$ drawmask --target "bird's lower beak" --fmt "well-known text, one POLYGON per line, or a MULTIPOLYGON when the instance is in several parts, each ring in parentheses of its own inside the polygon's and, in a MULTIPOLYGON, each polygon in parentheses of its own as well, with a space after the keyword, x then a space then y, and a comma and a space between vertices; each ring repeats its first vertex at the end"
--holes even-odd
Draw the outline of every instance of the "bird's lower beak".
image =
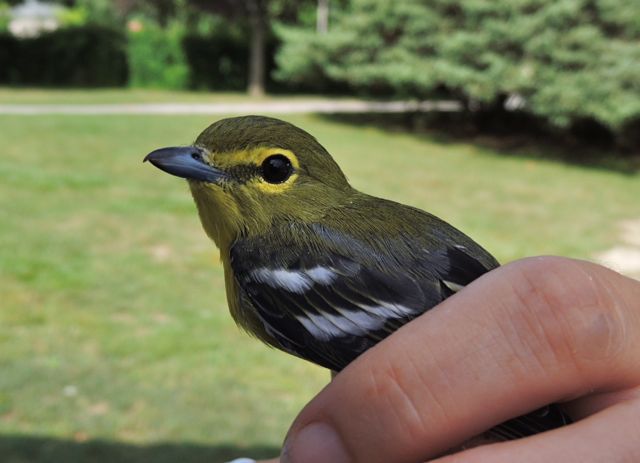
POLYGON ((145 157, 143 162, 148 161, 156 167, 170 174, 190 180, 195 180, 213 183, 218 183, 227 176, 225 173, 206 163, 203 158, 204 153, 202 149, 192 146, 185 147, 170 147, 154 150, 145 157))

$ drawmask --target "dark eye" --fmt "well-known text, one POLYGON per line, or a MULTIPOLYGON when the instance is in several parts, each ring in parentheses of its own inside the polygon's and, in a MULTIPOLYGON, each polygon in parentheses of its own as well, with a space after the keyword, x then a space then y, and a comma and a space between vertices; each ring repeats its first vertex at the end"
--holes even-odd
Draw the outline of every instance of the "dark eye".
POLYGON ((286 181, 290 176, 293 170, 290 160, 285 156, 281 154, 275 154, 265 159, 262 164, 262 176, 267 182, 276 184, 286 181))

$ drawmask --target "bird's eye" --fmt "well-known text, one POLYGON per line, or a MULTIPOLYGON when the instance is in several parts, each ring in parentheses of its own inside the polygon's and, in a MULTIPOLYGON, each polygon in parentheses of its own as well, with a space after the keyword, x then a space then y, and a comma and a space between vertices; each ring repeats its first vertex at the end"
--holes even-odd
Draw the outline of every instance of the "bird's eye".
POLYGON ((293 168, 289 159, 285 156, 281 154, 275 154, 265 159, 262 164, 262 176, 267 182, 276 184, 285 182, 289 178, 293 171, 293 168))

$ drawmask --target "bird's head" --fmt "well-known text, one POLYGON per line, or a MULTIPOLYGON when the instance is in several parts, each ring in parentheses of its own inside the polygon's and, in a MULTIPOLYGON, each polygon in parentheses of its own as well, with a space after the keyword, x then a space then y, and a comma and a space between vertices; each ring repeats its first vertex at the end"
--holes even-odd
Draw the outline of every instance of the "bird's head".
POLYGON ((204 229, 222 250, 239 236, 258 234, 279 221, 300 221, 306 223, 320 219, 329 208, 339 207, 349 196, 351 189, 343 173, 330 155, 315 138, 300 128, 278 119, 258 116, 245 116, 220 120, 203 131, 191 146, 162 148, 149 153, 144 159, 164 171, 188 180, 204 229))

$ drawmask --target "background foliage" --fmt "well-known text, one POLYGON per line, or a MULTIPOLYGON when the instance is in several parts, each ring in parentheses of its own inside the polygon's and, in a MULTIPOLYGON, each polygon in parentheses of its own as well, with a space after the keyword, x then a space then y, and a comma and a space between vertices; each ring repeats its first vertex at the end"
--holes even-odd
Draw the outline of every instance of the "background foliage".
POLYGON ((0 84, 44 86, 121 86, 126 84, 128 76, 126 49, 126 40, 123 31, 99 25, 88 25, 64 28, 43 34, 37 37, 19 39, 7 33, 0 34, 0 84))
POLYGON ((182 46, 182 40, 184 33, 184 25, 177 21, 173 21, 164 28, 152 21, 142 18, 131 20, 128 35, 129 83, 133 87, 155 87, 171 89, 185 88, 189 78, 189 71, 182 46))
POLYGON ((19 1, 0 2, 0 84, 62 86, 129 86, 177 89, 242 90, 249 86, 251 53, 255 23, 248 19, 249 5, 259 5, 265 30, 265 84, 268 91, 289 93, 310 92, 329 94, 344 93, 387 98, 453 98, 465 104, 462 122, 477 129, 511 133, 522 129, 546 136, 554 133, 633 152, 640 146, 640 27, 640 3, 623 0, 408 0, 396 3, 379 0, 330 0, 330 24, 325 34, 316 29, 318 1, 268 0, 121 0, 57 0, 68 7, 60 17, 62 29, 31 39, 17 39, 6 33, 8 5, 19 1))
POLYGON ((321 35, 307 28, 282 27, 278 29, 284 45, 277 56, 277 77, 283 80, 324 86, 329 82, 345 83, 362 94, 413 97, 449 96, 462 99, 470 108, 501 110, 507 100, 554 126, 563 127, 594 121, 617 133, 624 132, 640 114, 640 3, 621 0, 522 0, 507 2, 484 0, 452 0, 388 2, 381 0, 352 0, 344 9, 334 9, 330 33, 321 35))

